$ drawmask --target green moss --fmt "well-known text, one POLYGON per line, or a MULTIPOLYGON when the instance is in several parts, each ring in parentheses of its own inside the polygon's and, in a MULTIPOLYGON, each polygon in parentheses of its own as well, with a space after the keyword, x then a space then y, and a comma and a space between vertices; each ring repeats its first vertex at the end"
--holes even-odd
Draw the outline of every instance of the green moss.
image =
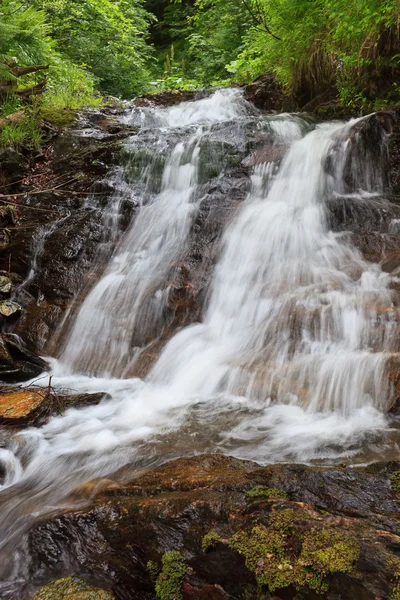
POLYGON ((393 473, 390 478, 391 482, 391 485, 392 489, 398 493, 400 493, 400 471, 397 471, 393 473))
POLYGON ((181 588, 183 580, 187 572, 187 566, 184 559, 178 551, 169 551, 164 554, 162 558, 162 569, 157 579, 155 589, 157 597, 161 600, 182 600, 181 588))
POLYGON ((398 583, 392 590, 389 597, 389 600, 400 600, 400 586, 398 583))
POLYGON ((219 542, 223 541, 221 537, 219 535, 215 530, 212 530, 204 536, 202 540, 202 548, 203 552, 207 552, 210 548, 216 547, 214 546, 219 542))
POLYGON ((71 126, 76 122, 77 118, 76 112, 68 108, 53 107, 49 105, 43 105, 40 110, 40 115, 44 120, 49 122, 58 127, 71 126))
POLYGON ((346 536, 331 529, 312 529, 303 534, 304 512, 291 509, 272 510, 268 526, 258 525, 248 532, 242 531, 232 536, 228 542, 229 547, 245 557, 246 567, 255 574, 259 586, 268 588, 269 592, 292 586, 299 591, 313 590, 319 593, 326 592, 328 588, 325 577, 329 573, 351 571, 359 556, 358 544, 346 536))
MULTIPOLYGON (((394 578, 398 581, 400 578, 400 560, 396 557, 389 557, 386 563, 386 568, 392 572, 394 578)), ((400 600, 400 582, 399 582, 393 588, 389 597, 389 600, 400 600)))
POLYGON ((111 593, 92 586, 78 577, 66 577, 50 583, 45 586, 35 595, 34 600, 113 600, 114 596, 111 593))
POLYGON ((246 496, 250 498, 262 497, 273 498, 283 498, 283 499, 287 498, 287 494, 283 491, 275 488, 269 488, 265 486, 259 485, 253 488, 247 492, 246 491, 246 496))
POLYGON ((160 568, 158 564, 153 561, 149 560, 147 564, 147 571, 149 572, 151 579, 156 580, 158 575, 160 571, 160 568))
POLYGON ((300 560, 302 564, 310 566, 312 569, 322 574, 338 572, 348 572, 352 570, 356 561, 358 560, 360 552, 358 544, 353 540, 334 530, 328 529, 314 529, 304 536, 300 560))

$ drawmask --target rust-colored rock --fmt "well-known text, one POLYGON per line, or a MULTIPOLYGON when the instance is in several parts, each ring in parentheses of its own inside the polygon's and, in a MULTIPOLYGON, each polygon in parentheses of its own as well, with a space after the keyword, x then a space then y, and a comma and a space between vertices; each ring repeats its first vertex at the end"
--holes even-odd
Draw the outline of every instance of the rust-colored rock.
POLYGON ((0 425, 9 426, 16 428, 23 427, 29 425, 39 425, 43 423, 45 419, 53 415, 60 414, 72 406, 83 406, 91 404, 97 404, 106 396, 102 393, 86 394, 78 394, 72 395, 58 394, 51 389, 36 390, 27 388, 21 391, 11 391, 7 390, 7 393, 0 395, 0 425))
POLYGON ((46 400, 45 394, 42 392, 29 391, 29 390, 0 395, 0 424, 8 424, 12 423, 17 425, 33 418, 46 400))

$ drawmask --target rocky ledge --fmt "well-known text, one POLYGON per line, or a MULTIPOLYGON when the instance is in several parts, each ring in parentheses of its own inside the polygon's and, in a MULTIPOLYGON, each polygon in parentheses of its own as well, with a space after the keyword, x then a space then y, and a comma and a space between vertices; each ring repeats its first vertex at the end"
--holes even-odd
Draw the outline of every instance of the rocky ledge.
MULTIPOLYGON (((215 454, 175 460, 139 476, 117 481, 103 480, 101 490, 90 506, 73 511, 40 524, 29 534, 29 551, 32 558, 30 580, 37 587, 60 576, 71 575, 83 577, 120 600, 243 600, 318 600, 399 600, 400 591, 400 463, 380 464, 365 469, 279 465, 261 467, 257 464, 215 454)), ((61 595, 38 596, 57 600, 61 595)))

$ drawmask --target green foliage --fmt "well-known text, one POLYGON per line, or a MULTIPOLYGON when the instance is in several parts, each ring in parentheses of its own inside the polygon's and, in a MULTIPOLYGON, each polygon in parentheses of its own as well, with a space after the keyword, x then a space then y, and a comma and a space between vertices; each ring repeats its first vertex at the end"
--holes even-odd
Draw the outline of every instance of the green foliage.
POLYGON ((187 572, 187 566, 184 559, 178 551, 169 551, 164 554, 162 558, 162 569, 157 579, 155 589, 157 597, 161 600, 182 600, 181 588, 183 580, 187 572))
MULTIPOLYGON (((370 103, 379 95, 393 102, 400 100, 400 91, 395 84, 398 78, 400 50, 400 6, 397 0, 273 0, 195 0, 194 4, 176 0, 164 7, 157 34, 159 40, 172 39, 179 59, 172 67, 174 79, 194 81, 203 86, 227 85, 233 82, 249 83, 265 72, 273 72, 284 88, 303 104, 330 88, 338 92, 343 105, 355 110, 370 103), (388 82, 388 89, 380 89, 381 81, 388 82)), ((177 82, 169 80, 163 86, 173 86, 177 82)), ((163 47, 160 52, 166 59, 163 47)))
POLYGON ((249 80, 267 71, 272 71, 286 88, 306 100, 319 93, 329 86, 336 86, 345 102, 354 101, 354 94, 376 93, 371 83, 376 71, 399 66, 399 26, 400 8, 397 0, 317 0, 312 2, 308 0, 277 0, 273 3, 261 0, 268 17, 268 26, 280 39, 274 38, 261 27, 250 28, 245 37, 245 47, 230 64, 229 68, 236 80, 249 80))
POLYGON ((185 78, 185 60, 180 61, 175 60, 175 54, 174 47, 172 44, 170 50, 166 56, 164 62, 164 70, 160 79, 150 82, 150 85, 155 86, 158 92, 167 89, 195 90, 200 87, 198 82, 195 80, 185 78))
MULTIPOLYGON (((24 2, 17 0, 2 0, 0 8, 1 15, 0 22, 0 60, 15 60, 18 64, 25 65, 43 64, 51 60, 55 52, 55 42, 50 36, 50 27, 46 18, 46 13, 31 6, 29 2, 24 2)), ((5 74, 4 69, 0 74, 3 78, 5 74)))
POLYGON ((27 146, 31 148, 38 148, 41 144, 43 140, 42 132, 38 126, 35 114, 30 112, 20 121, 15 123, 11 122, 5 125, 0 128, 0 147, 7 147, 18 148, 22 146, 27 146))
POLYGON ((265 486, 259 485, 253 488, 247 492, 246 491, 246 496, 250 498, 264 497, 271 498, 287 498, 287 494, 283 491, 275 488, 269 488, 265 486))
POLYGON ((76 64, 86 66, 97 79, 101 90, 109 94, 130 97, 144 90, 147 84, 148 76, 146 65, 151 55, 151 49, 146 41, 151 15, 144 10, 141 0, 34 0, 35 6, 45 11, 48 16, 52 34, 63 54, 76 64))

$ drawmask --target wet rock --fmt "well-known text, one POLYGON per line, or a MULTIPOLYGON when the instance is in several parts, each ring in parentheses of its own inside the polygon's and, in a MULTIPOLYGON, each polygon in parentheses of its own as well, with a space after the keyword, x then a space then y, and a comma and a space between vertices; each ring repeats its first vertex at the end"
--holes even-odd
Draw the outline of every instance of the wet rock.
POLYGON ((281 87, 277 83, 274 75, 270 73, 266 73, 245 88, 245 98, 253 103, 257 107, 266 111, 275 111, 290 110, 290 102, 286 95, 283 92, 281 87))
POLYGON ((8 317, 22 310, 21 306, 18 304, 12 301, 8 300, 3 300, 5 301, 0 302, 0 314, 6 317, 8 317))
MULTIPOLYGON (((4 224, 2 244, 0 239, 0 275, 8 276, 8 270, 25 279, 32 265, 33 254, 39 242, 43 243, 44 257, 40 248, 37 257, 37 271, 27 287, 16 293, 15 301, 27 309, 14 316, 13 330, 29 342, 36 351, 41 351, 59 323, 65 310, 69 308, 70 301, 85 284, 85 276, 92 266, 101 242, 108 243, 107 233, 104 228, 104 210, 110 197, 114 192, 113 188, 91 189, 94 182, 101 181, 114 165, 119 161, 123 140, 137 132, 137 127, 116 125, 114 110, 106 108, 79 115, 73 129, 66 128, 54 137, 44 153, 36 158, 31 171, 25 163, 24 181, 17 190, 28 193, 24 203, 29 204, 29 209, 20 206, 0 215, 0 226, 4 224), (63 193, 52 192, 29 196, 30 189, 51 187, 53 180, 63 193), (7 230, 7 223, 14 224, 17 218, 19 227, 7 230), (89 193, 89 207, 85 204, 89 193)), ((113 252, 111 244, 107 252, 113 252)))
POLYGON ((397 275, 400 267, 400 249, 389 254, 381 263, 381 267, 383 271, 393 274, 397 275))
POLYGON ((173 589, 176 598, 257 599, 261 594, 292 600, 300 593, 307 599, 339 598, 343 600, 387 598, 397 587, 396 571, 398 566, 400 498, 394 482, 399 463, 376 465, 374 469, 318 468, 295 465, 260 467, 256 464, 218 455, 204 455, 171 462, 130 480, 109 482, 99 493, 91 506, 50 519, 36 527, 29 536, 33 579, 39 573, 48 577, 56 570, 67 568, 90 574, 94 581, 106 582, 119 600, 145 600, 163 598, 164 589, 173 589), (265 491, 262 495, 247 492, 256 489, 265 491))
POLYGON ((112 600, 115 598, 113 594, 107 591, 99 589, 76 577, 71 576, 50 583, 45 586, 35 595, 33 600, 112 600))
POLYGON ((35 389, 27 388, 21 391, 10 391, 5 394, 0 394, 0 425, 16 428, 32 425, 36 426, 42 424, 44 420, 53 415, 61 414, 67 409, 71 407, 78 407, 98 404, 104 397, 110 397, 102 393, 86 394, 60 394, 51 388, 35 389))
POLYGON ((374 191, 380 188, 382 180, 386 186, 388 182, 387 174, 389 157, 387 139, 392 131, 392 116, 388 113, 374 113, 355 122, 347 132, 337 138, 337 142, 331 148, 325 159, 324 167, 327 173, 335 175, 338 167, 346 193, 357 192, 360 188, 367 191, 374 191), (343 144, 346 144, 346 152, 344 164, 338 161, 342 153, 343 144), (367 170, 364 165, 368 165, 367 170))
POLYGON ((284 155, 287 150, 287 147, 282 145, 270 145, 255 151, 242 162, 243 165, 247 167, 252 167, 260 164, 274 162, 280 162, 284 155))
POLYGON ((390 266, 386 261, 392 256, 391 261, 395 260, 395 254, 400 248, 400 238, 393 230, 392 226, 393 222, 400 218, 400 206, 391 202, 387 197, 363 197, 355 195, 329 197, 326 201, 328 227, 334 231, 351 232, 351 241, 361 252, 366 259, 378 263, 382 261, 382 265, 386 265, 383 270, 387 271, 390 266))
POLYGON ((46 394, 42 392, 28 391, 22 391, 0 395, 0 425, 23 425, 35 419, 39 411, 43 409, 43 405, 46 400, 46 394))
POLYGON ((397 196, 400 196, 400 171, 399 167, 400 161, 400 109, 398 108, 391 111, 394 121, 393 132, 389 139, 389 154, 388 177, 391 193, 397 196))
POLYGON ((211 179, 220 175, 224 171, 228 171, 232 168, 240 164, 242 159, 235 146, 225 142, 213 141, 208 141, 200 146, 198 173, 198 180, 199 184, 205 184, 211 179))
POLYGON ((2 334, 0 337, 0 381, 11 383, 18 383, 35 377, 44 371, 47 367, 47 363, 42 359, 27 348, 18 336, 11 334, 2 334))
POLYGON ((2 172, 13 179, 17 179, 21 177, 27 167, 27 161, 25 157, 17 151, 11 148, 4 148, 0 150, 0 163, 2 172))

